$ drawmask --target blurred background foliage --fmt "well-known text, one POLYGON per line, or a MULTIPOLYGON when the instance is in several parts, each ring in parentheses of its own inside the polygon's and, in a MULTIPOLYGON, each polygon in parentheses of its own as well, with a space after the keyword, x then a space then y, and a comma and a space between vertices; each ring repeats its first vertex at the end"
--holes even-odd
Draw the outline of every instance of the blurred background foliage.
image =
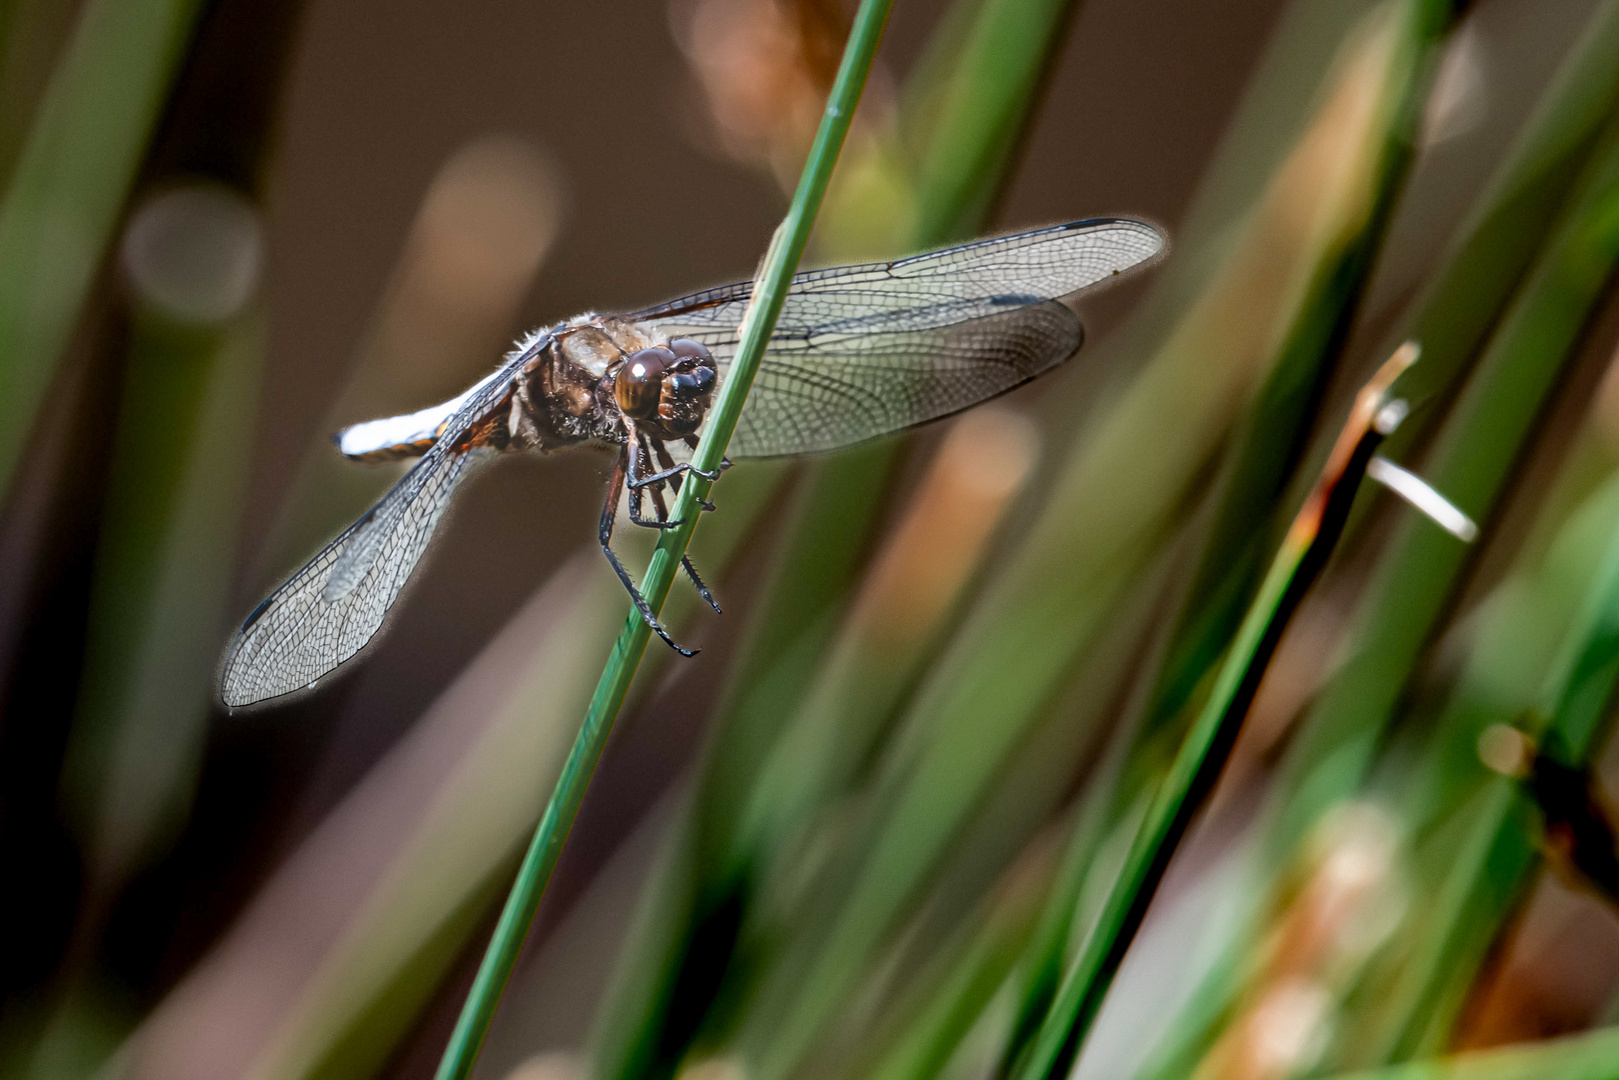
MULTIPOLYGON (((816 230, 815 262, 881 257, 1049 221, 1124 213, 1159 222, 1173 239, 1167 260, 1082 302, 1089 344, 1064 371, 944 426, 816 461, 739 466, 694 541, 728 611, 717 621, 678 590, 669 614, 703 656, 648 655, 496 1020, 477 1075, 525 1080, 960 1080, 1046 1073, 1035 1047, 1073 1022, 1054 1004, 1139 824, 1359 386, 1401 340, 1423 345, 1401 387, 1416 407, 1384 452, 1424 475, 1485 527, 1470 547, 1368 486, 1339 549, 1282 640, 1221 783, 1189 833, 1072 1067, 1084 1080, 1619 1076, 1619 861, 1605 806, 1619 779, 1607 725, 1619 669, 1619 344, 1619 1, 958 0, 899 4, 816 230)), ((852 15, 839 0, 677 0, 672 5, 223 0, 15 0, 0 11, 0 836, 4 862, 0 1076, 156 1078, 430 1076, 526 837, 547 796, 625 606, 591 541, 606 457, 590 452, 503 463, 471 486, 385 640, 313 695, 232 716, 211 695, 218 648, 242 610, 398 475, 339 462, 326 437, 337 425, 442 399, 478 376, 518 330, 586 309, 629 308, 749 273, 797 175, 852 15)))

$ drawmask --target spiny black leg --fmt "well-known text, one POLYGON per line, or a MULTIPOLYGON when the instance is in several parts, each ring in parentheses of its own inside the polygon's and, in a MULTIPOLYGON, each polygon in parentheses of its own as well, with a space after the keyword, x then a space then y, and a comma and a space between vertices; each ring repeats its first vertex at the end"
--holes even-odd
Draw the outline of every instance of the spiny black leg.
MULTIPOLYGON (((735 464, 726 457, 722 456, 721 461, 715 473, 715 478, 731 467, 735 464)), ((684 436, 684 441, 694 452, 698 447, 700 442, 697 436, 694 435, 684 436)))
POLYGON ((729 464, 723 461, 721 467, 711 473, 705 472, 697 469, 688 463, 679 463, 670 468, 648 476, 638 478, 630 484, 631 488, 642 487, 657 483, 667 482, 685 473, 689 472, 711 482, 717 479, 729 464))
MULTIPOLYGON (((722 610, 696 571, 688 556, 682 555, 682 566, 702 598, 706 601, 717 614, 723 614, 722 610)), ((659 485, 650 489, 650 494, 660 521, 666 520, 668 513, 663 492, 663 487, 659 485)), ((668 459, 668 452, 661 441, 653 441, 652 445, 656 448, 660 458, 668 459)), ((676 494, 679 490, 679 479, 671 481, 676 494)), ((712 509, 712 505, 705 508, 712 509)))
MULTIPOLYGON (((656 452, 660 464, 666 472, 675 473, 679 471, 665 443, 661 440, 653 440, 652 445, 656 452)), ((675 494, 678 495, 680 490, 680 476, 674 475, 669 481, 675 494)), ((714 504, 705 500, 699 499, 698 504, 702 510, 713 512, 716 508, 714 504)))
POLYGON ((660 497, 658 501, 659 514, 657 520, 644 519, 641 510, 643 488, 651 486, 654 493, 661 493, 661 483, 653 486, 647 481, 638 481, 637 461, 643 470, 651 469, 651 459, 646 447, 646 436, 632 430, 630 443, 626 443, 626 454, 630 456, 627 470, 629 491, 629 516, 632 523, 641 527, 657 529, 670 529, 683 524, 683 520, 669 521, 660 497))
POLYGON ((695 656, 698 650, 687 650, 676 644, 659 621, 610 546, 618 503, 623 491, 627 466, 631 449, 627 444, 614 467, 599 527, 599 539, 603 552, 644 620, 653 631, 672 648, 686 657, 695 656))
POLYGON ((696 571, 688 556, 682 555, 682 566, 702 598, 708 603, 716 614, 723 614, 722 610, 696 571))
MULTIPOLYGON (((711 482, 715 481, 733 463, 723 457, 718 467, 712 472, 705 472, 696 468, 689 463, 674 464, 672 457, 667 457, 667 452, 660 441, 657 445, 664 456, 664 470, 651 475, 642 477, 631 476, 630 485, 632 489, 658 483, 671 481, 682 474, 689 472, 711 482)), ((686 436, 683 441, 694 450, 699 444, 698 439, 694 436, 686 436)))

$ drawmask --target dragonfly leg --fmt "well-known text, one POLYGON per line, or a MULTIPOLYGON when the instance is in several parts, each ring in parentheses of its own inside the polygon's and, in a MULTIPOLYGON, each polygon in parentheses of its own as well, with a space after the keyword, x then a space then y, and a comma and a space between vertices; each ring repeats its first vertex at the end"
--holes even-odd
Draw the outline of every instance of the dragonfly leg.
MULTIPOLYGON (((727 457, 722 456, 720 464, 712 476, 706 477, 711 480, 717 479, 720 474, 721 474, 735 464, 727 457)), ((694 435, 684 437, 684 442, 694 451, 699 447, 699 439, 694 435)))
MULTIPOLYGON (((668 463, 661 471, 644 477, 632 477, 630 481, 631 488, 670 481, 681 475, 689 472, 711 482, 717 480, 720 475, 734 464, 728 459, 723 457, 718 468, 711 472, 700 470, 688 463, 674 464, 672 458, 667 458, 668 463)), ((684 440, 688 446, 694 448, 699 444, 695 436, 688 436, 684 440)), ((705 504, 705 509, 713 509, 705 504)))
POLYGON ((626 472, 632 451, 626 444, 614 468, 600 523, 599 538, 603 552, 628 593, 642 618, 652 630, 674 650, 688 657, 695 656, 698 650, 688 650, 678 645, 660 623, 610 545, 619 499, 623 492, 626 472))
POLYGON ((631 442, 626 444, 626 455, 629 459, 627 469, 629 493, 629 516, 632 523, 641 527, 657 529, 675 528, 684 523, 684 519, 669 521, 662 499, 662 487, 665 482, 653 479, 640 480, 637 465, 638 461, 642 470, 651 470, 651 457, 646 445, 646 436, 632 430, 631 442), (656 520, 645 519, 641 510, 643 489, 651 488, 659 512, 656 520))
POLYGON ((711 607, 716 614, 723 614, 722 609, 704 583, 695 569, 688 556, 682 555, 682 565, 686 573, 701 596, 711 607))
MULTIPOLYGON (((690 561, 689 556, 682 555, 682 567, 700 595, 717 614, 723 614, 722 610, 690 561)), ((650 488, 650 494, 660 521, 667 519, 668 512, 664 498, 663 485, 650 488)), ((661 441, 652 440, 651 444, 664 464, 673 465, 666 448, 661 441)), ((669 482, 677 495, 679 491, 679 480, 677 476, 669 482)), ((712 504, 702 503, 704 509, 713 510, 712 504)))
MULTIPOLYGON (((677 496, 680 490, 680 483, 679 470, 664 442, 660 440, 651 442, 661 466, 670 477, 669 482, 677 496)), ((717 507, 711 502, 699 499, 698 504, 703 511, 714 511, 717 507)))
POLYGON ((637 486, 643 487, 658 483, 668 482, 688 472, 710 481, 716 480, 729 464, 722 462, 722 467, 711 473, 704 472, 695 468, 688 463, 678 463, 669 468, 651 475, 639 478, 631 483, 632 490, 637 486))

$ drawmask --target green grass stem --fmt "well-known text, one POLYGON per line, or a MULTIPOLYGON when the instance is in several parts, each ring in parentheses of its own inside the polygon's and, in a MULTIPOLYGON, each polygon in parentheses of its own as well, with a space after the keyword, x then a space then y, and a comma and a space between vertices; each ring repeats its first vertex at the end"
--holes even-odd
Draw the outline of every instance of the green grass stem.
MULTIPOLYGON (((739 346, 692 461, 693 473, 682 485, 672 515, 684 525, 663 532, 641 585, 653 612, 660 611, 696 524, 701 502, 713 486, 699 475, 717 471, 783 304, 872 63, 892 0, 861 0, 829 99, 793 200, 766 253, 740 333, 739 346)), ((438 1080, 461 1080, 468 1076, 547 884, 649 636, 649 628, 633 607, 606 665, 582 725, 528 849, 436 1075, 438 1080)))
MULTIPOLYGON (((730 676, 731 687, 715 712, 692 814, 675 868, 655 886, 659 900, 638 930, 610 1001, 597 1055, 603 1077, 638 1077, 671 1065, 658 1056, 681 1052, 693 1032, 668 1029, 670 996, 681 992, 686 1014, 701 1008, 679 970, 693 944, 692 931, 735 897, 744 852, 736 829, 782 726, 791 715, 779 702, 803 700, 817 679, 817 668, 837 632, 836 618, 859 573, 882 507, 882 493, 903 457, 908 440, 892 439, 808 464, 792 517, 793 524, 750 622, 749 645, 730 676)), ((989 101, 1010 65, 1049 65, 1067 17, 1022 18, 1024 7, 1037 13, 1052 8, 1051 0, 1007 0, 994 4, 1002 18, 993 22, 980 17, 976 0, 960 0, 934 32, 927 57, 907 84, 900 137, 925 142, 920 157, 937 168, 921 167, 914 183, 914 200, 932 208, 918 215, 909 248, 922 250, 969 238, 978 232, 1008 175, 1015 142, 1007 132, 1024 130, 1036 97, 1031 93, 999 99, 1006 108, 928 108, 948 93, 955 102, 989 101), (934 192, 942 183, 971 197, 946 199, 934 192), (996 49, 978 38, 996 34, 996 49)), ((1044 72, 1017 72, 1013 81, 1035 88, 1044 72)))
MULTIPOLYGON (((1517 447, 1481 419, 1473 420, 1469 437, 1459 433, 1470 398, 1488 396, 1533 415, 1539 402, 1522 392, 1534 378, 1515 369, 1560 368, 1565 357, 1536 338, 1537 320, 1503 314, 1518 290, 1559 281, 1542 266, 1552 246, 1547 234, 1565 228, 1570 190, 1577 186, 1619 96, 1619 2, 1607 0, 1592 12, 1586 28, 1545 91, 1415 303, 1403 330, 1423 343, 1424 361, 1406 377, 1413 398, 1445 404, 1468 373, 1478 368, 1477 381, 1500 385, 1467 389, 1458 402, 1437 459, 1447 472, 1434 473, 1431 457, 1424 474, 1475 515, 1492 501, 1517 447), (1510 363, 1477 358, 1492 333, 1516 333, 1518 357, 1510 363), (1495 479, 1471 493, 1486 469, 1495 479), (1460 490, 1455 477, 1477 471, 1460 490)), ((1352 794, 1363 780, 1417 658, 1432 635, 1466 559, 1425 523, 1407 522, 1396 532, 1358 603, 1354 649, 1307 716, 1281 767, 1271 845, 1277 875, 1285 876, 1288 858, 1326 807, 1352 794)), ((1236 998, 1251 941, 1238 932, 1141 1075, 1165 1080, 1187 1074, 1206 1048, 1227 1005, 1236 998)), ((1389 441, 1387 453, 1398 461, 1413 441, 1445 417, 1445 409, 1420 410, 1389 441)), ((1577 333, 1586 312, 1576 307, 1568 333, 1577 333)), ((1490 353, 1508 352, 1507 342, 1489 344, 1490 353)), ((1258 882, 1250 893, 1260 899, 1267 890, 1258 882)))
MULTIPOLYGON (((1356 1059, 1370 1063, 1396 1061, 1442 1048, 1487 949, 1521 896, 1539 859, 1540 828, 1532 801, 1517 779, 1490 773, 1477 758, 1478 737, 1490 717, 1469 705, 1465 691, 1446 719, 1435 748, 1408 786, 1419 799, 1431 786, 1451 789, 1446 817, 1464 825, 1460 838, 1447 829, 1434 838, 1422 876, 1433 899, 1406 933, 1414 948, 1401 954, 1392 990, 1374 990, 1380 1029, 1356 1037, 1356 1059), (1460 792, 1450 775, 1461 772, 1472 779, 1471 790, 1460 792)), ((1619 676, 1619 480, 1611 480, 1574 513, 1528 594, 1509 594, 1495 609, 1497 633, 1481 635, 1476 680, 1484 682, 1492 668, 1498 681, 1511 649, 1533 657, 1547 621, 1509 602, 1519 596, 1546 604, 1554 598, 1577 606, 1562 644, 1545 669, 1537 701, 1516 716, 1504 713, 1510 703, 1503 701, 1496 723, 1515 722, 1568 766, 1584 763, 1594 748, 1619 676)))
POLYGON ((1370 457, 1385 436, 1374 423, 1393 383, 1415 357, 1413 348, 1402 348, 1364 388, 1315 489, 1290 528, 1218 674, 1211 695, 1186 736, 1141 825, 1095 925, 1066 975, 1028 1056, 1015 1073, 1020 1080, 1056 1080, 1068 1074, 1191 818, 1217 780, 1284 629, 1336 544, 1370 457))

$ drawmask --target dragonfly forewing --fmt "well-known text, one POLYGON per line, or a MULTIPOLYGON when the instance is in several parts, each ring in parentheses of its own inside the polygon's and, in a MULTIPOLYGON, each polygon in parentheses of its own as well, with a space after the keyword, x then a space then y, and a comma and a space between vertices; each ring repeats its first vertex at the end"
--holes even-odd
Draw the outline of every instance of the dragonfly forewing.
MULTIPOLYGON (((1163 234, 1142 222, 1108 219, 1072 223, 979 242, 896 261, 801 272, 794 279, 727 454, 734 458, 779 456, 839 449, 947 416, 1014 388, 1074 355, 1083 337, 1077 318, 1055 300, 1106 280, 1161 253, 1163 234)), ((751 282, 703 292, 630 316, 671 337, 692 337, 711 349, 724 377, 735 354, 742 320, 752 293, 751 282)))

